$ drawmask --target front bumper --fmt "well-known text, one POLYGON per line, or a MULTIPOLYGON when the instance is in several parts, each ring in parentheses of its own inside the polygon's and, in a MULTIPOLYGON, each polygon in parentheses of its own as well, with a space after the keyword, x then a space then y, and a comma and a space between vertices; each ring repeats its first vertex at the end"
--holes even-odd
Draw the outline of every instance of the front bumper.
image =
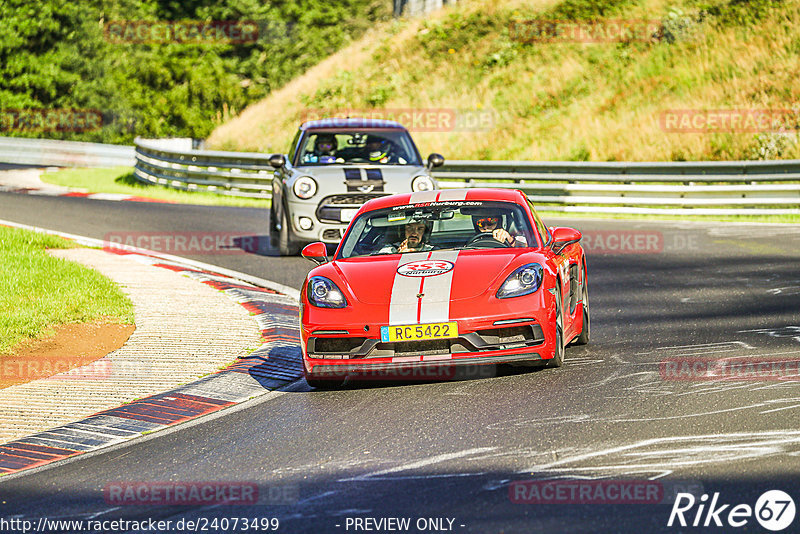
POLYGON ((310 359, 332 359, 341 360, 406 357, 411 356, 427 357, 448 355, 457 357, 467 354, 497 353, 516 349, 535 347, 544 344, 544 335, 541 327, 538 323, 525 322, 527 324, 479 330, 462 334, 455 338, 436 340, 404 342, 383 342, 378 338, 350 336, 309 336, 306 341, 306 353, 310 359))
POLYGON ((311 242, 321 241, 326 243, 335 244, 339 243, 349 223, 345 222, 340 224, 327 222, 321 222, 316 215, 316 203, 312 204, 302 203, 290 203, 289 213, 291 217, 292 233, 296 241, 311 242), (301 229, 300 224, 300 218, 306 218, 311 220, 313 224, 312 228, 308 230, 301 229))
POLYGON ((506 328, 499 328, 491 323, 480 325, 485 327, 461 334, 456 338, 443 340, 385 343, 379 338, 371 338, 345 334, 335 335, 333 330, 322 330, 322 335, 304 330, 302 334, 303 363, 306 376, 316 378, 343 378, 347 376, 360 376, 378 378, 413 379, 417 378, 454 379, 463 374, 458 367, 524 363, 552 358, 554 344, 554 333, 549 335, 538 321, 528 321, 523 324, 510 325, 506 328), (431 370, 423 372, 421 376, 418 370, 431 370))
POLYGON ((435 381, 486 378, 494 376, 493 365, 528 362, 543 358, 537 353, 526 353, 517 355, 482 355, 478 357, 467 356, 450 359, 424 359, 412 362, 404 361, 361 363, 337 363, 332 365, 324 363, 314 364, 313 371, 305 370, 305 376, 313 379, 339 381, 347 377, 351 377, 372 380, 431 380, 435 381))
POLYGON ((465 299, 458 299, 449 301, 449 320, 458 322, 458 337, 431 341, 381 342, 380 328, 388 324, 388 309, 386 303, 351 302, 347 307, 339 309, 318 308, 310 305, 303 294, 301 309, 301 345, 306 376, 316 378, 322 373, 346 374, 387 370, 413 369, 440 366, 454 368, 469 365, 498 364, 546 361, 554 357, 556 342, 555 296, 543 287, 533 294, 516 298, 500 299, 485 294, 465 299))
POLYGON ((343 194, 331 195, 320 198, 315 197, 307 201, 289 201, 289 212, 291 216, 292 232, 298 241, 310 242, 319 241, 332 244, 338 244, 343 236, 344 232, 349 224, 350 217, 342 217, 342 209, 352 214, 362 206, 364 202, 372 198, 388 195, 390 193, 362 194, 343 194), (300 218, 310 219, 314 226, 308 230, 301 229, 300 218))

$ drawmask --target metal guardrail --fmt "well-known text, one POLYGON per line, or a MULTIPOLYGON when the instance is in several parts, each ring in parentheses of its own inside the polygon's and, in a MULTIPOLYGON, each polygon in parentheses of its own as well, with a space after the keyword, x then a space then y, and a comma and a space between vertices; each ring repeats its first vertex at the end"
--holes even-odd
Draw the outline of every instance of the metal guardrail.
POLYGON ((155 140, 136 139, 136 161, 134 173, 137 179, 146 183, 159 184, 177 189, 193 191, 206 191, 228 195, 258 198, 271 198, 271 184, 274 170, 268 163, 269 154, 257 153, 190 150, 178 150, 167 147, 155 140))
POLYGON ((404 16, 417 16, 426 14, 441 8, 446 5, 451 4, 455 4, 459 0, 394 0, 393 5, 393 13, 395 17, 404 16))
POLYGON ((0 162, 14 164, 69 167, 100 167, 133 166, 135 161, 134 147, 128 146, 94 143, 27 138, 5 137, 0 137, 0 162))
MULTIPOLYGON (((521 189, 543 210, 568 212, 664 214, 673 215, 800 214, 800 160, 763 161, 638 163, 618 162, 553 162, 453 160, 433 172, 442 188, 475 187, 495 187, 521 189)), ((207 190, 222 194, 270 199, 273 170, 269 165, 268 154, 254 153, 167 149, 153 141, 137 140, 135 174, 140 180, 186 190, 207 190)))
MULTIPOLYGON (((555 162, 454 160, 433 172, 443 188, 472 187, 496 187, 521 189, 542 209, 561 212, 719 215, 800 214, 800 160, 709 162, 555 162)), ((7 137, 0 137, 0 162, 31 165, 85 167, 135 166, 135 175, 139 180, 179 189, 212 191, 221 194, 270 199, 273 170, 268 161, 269 154, 178 149, 174 140, 136 140, 136 147, 79 142, 7 137)))
POLYGON ((518 161, 451 161, 434 174, 442 187, 507 187, 523 190, 532 201, 544 209, 567 212, 696 215, 800 214, 800 160, 774 160, 767 161, 689 162, 540 162, 518 161))

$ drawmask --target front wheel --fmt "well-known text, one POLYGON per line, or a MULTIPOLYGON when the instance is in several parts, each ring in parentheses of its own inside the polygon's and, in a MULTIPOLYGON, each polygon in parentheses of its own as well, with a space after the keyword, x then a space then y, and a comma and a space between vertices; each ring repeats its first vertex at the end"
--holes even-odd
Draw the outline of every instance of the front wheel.
POLYGON ((277 229, 276 220, 277 218, 275 213, 274 204, 269 208, 268 232, 270 236, 271 244, 275 245, 274 244, 277 240, 277 229))
POLYGON ((284 208, 281 218, 281 227, 278 233, 278 249, 281 256, 296 256, 299 252, 299 245, 293 241, 291 235, 290 224, 286 210, 284 208))
POLYGON ((557 281, 556 294, 556 334, 554 354, 553 358, 546 361, 545 367, 552 368, 561 367, 564 362, 564 356, 565 348, 564 344, 563 323, 562 300, 562 295, 559 281, 557 281))

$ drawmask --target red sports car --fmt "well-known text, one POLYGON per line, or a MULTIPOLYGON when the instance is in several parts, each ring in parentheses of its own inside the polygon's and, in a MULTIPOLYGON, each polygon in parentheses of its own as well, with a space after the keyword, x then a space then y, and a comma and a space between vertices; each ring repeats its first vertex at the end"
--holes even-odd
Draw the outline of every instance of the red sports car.
MULTIPOLYGON (((566 344, 586 344, 589 339, 589 315, 586 262, 580 242, 581 233, 573 228, 547 228, 524 193, 514 190, 490 189, 463 189, 418 192, 381 197, 366 202, 354 217, 330 262, 323 242, 310 244, 302 251, 303 256, 320 264, 309 273, 301 291, 301 341, 306 381, 313 387, 328 387, 341 384, 346 376, 389 376, 397 370, 480 364, 497 364, 562 366, 566 344)), ((414 376, 397 372, 396 377, 414 376)))

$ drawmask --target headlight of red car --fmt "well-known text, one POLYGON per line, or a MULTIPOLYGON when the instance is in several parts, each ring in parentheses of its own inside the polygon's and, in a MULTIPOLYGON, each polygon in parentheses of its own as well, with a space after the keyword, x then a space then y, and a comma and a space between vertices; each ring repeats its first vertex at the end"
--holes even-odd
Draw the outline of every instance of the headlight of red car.
POLYGON ((326 277, 318 276, 314 276, 309 280, 306 291, 308 300, 310 304, 317 307, 330 308, 342 308, 347 306, 347 301, 342 292, 335 283, 326 277))
POLYGON ((510 274, 498 290, 496 294, 497 298, 508 298, 521 296, 533 293, 541 286, 543 267, 537 263, 530 263, 520 267, 510 274))

